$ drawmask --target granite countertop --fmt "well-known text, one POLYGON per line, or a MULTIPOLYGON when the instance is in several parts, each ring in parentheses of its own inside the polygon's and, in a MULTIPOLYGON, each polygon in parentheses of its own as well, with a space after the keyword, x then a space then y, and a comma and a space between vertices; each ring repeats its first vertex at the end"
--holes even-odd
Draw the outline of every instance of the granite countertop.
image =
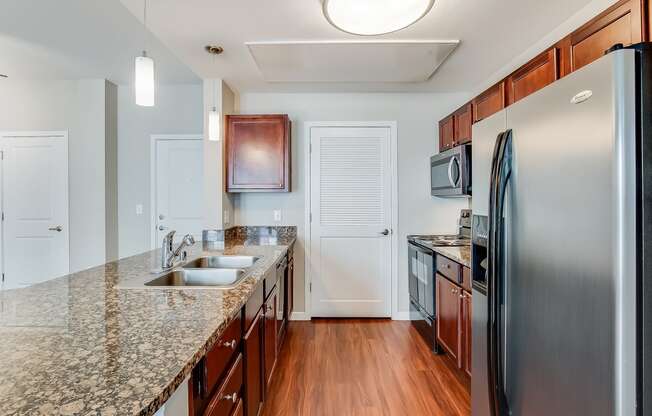
POLYGON ((452 246, 438 245, 433 244, 432 241, 422 238, 429 236, 413 235, 409 235, 408 240, 433 251, 467 267, 471 269, 471 249, 470 240, 468 240, 468 244, 452 246))
POLYGON ((189 260, 203 255, 228 254, 256 255, 261 257, 238 286, 229 290, 213 288, 122 288, 123 284, 148 277, 155 278, 151 272, 159 263, 159 251, 155 250, 45 282, 28 288, 0 291, 0 415, 153 415, 183 381, 245 303, 266 274, 295 242, 296 228, 293 234, 269 238, 241 231, 227 239, 223 250, 211 250, 197 244, 189 250, 189 260))

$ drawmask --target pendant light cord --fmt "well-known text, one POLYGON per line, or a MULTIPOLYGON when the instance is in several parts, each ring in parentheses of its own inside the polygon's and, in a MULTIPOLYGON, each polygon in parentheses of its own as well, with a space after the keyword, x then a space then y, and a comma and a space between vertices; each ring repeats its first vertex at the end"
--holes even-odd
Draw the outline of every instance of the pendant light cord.
POLYGON ((145 51, 147 48, 147 21, 147 0, 143 0, 143 16, 144 34, 144 40, 143 44, 145 47, 145 51))
MULTIPOLYGON (((216 84, 216 80, 217 79, 213 78, 213 92, 214 98, 213 107, 213 111, 217 111, 216 107, 217 101, 216 84)), ((217 55, 213 55, 213 63, 215 67, 217 56, 217 55)))

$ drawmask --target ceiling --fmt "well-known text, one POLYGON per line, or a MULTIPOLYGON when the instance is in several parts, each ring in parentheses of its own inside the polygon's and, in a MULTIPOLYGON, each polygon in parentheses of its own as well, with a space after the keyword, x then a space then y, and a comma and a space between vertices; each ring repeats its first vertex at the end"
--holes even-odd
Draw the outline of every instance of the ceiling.
POLYGON ((143 28, 141 22, 117 0, 0 0, 0 74, 7 74, 10 79, 39 79, 46 80, 63 79, 106 78, 118 84, 132 83, 134 70, 134 57, 140 54, 146 43, 149 55, 156 59, 158 83, 200 83, 201 79, 154 36, 143 28))
MULTIPOLYGON (((149 25, 153 33, 177 56, 202 78, 222 78, 231 86, 241 92, 342 92, 365 91, 400 92, 461 92, 481 83, 589 3, 590 0, 559 0, 554 2, 538 0, 437 0, 430 13, 411 27, 388 35, 362 38, 339 31, 330 25, 322 15, 320 0, 150 0, 149 25), (419 83, 367 82, 328 83, 308 82, 266 82, 247 47, 245 42, 357 40, 361 39, 422 40, 460 39, 460 45, 428 81, 419 83), (214 59, 204 51, 203 46, 210 43, 224 46, 225 52, 214 59)), ((136 16, 142 16, 142 0, 119 0, 136 16)))

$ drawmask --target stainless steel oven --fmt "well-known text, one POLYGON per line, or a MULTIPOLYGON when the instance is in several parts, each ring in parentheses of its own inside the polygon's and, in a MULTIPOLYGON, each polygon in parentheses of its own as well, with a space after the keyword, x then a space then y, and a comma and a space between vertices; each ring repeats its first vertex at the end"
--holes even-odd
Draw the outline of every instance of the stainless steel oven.
POLYGON ((430 164, 431 195, 436 196, 471 196, 471 145, 461 145, 440 153, 431 157, 430 164))

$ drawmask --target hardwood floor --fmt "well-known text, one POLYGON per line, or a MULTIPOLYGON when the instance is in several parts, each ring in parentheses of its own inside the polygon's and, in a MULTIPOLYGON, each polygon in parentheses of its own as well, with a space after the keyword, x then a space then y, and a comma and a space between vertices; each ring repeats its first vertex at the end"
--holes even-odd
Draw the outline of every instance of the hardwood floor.
POLYGON ((263 412, 263 416, 361 416, 368 415, 409 416, 470 415, 470 379, 455 368, 451 358, 433 354, 407 321, 345 319, 341 320, 321 319, 308 322, 291 322, 285 343, 282 349, 263 412))

